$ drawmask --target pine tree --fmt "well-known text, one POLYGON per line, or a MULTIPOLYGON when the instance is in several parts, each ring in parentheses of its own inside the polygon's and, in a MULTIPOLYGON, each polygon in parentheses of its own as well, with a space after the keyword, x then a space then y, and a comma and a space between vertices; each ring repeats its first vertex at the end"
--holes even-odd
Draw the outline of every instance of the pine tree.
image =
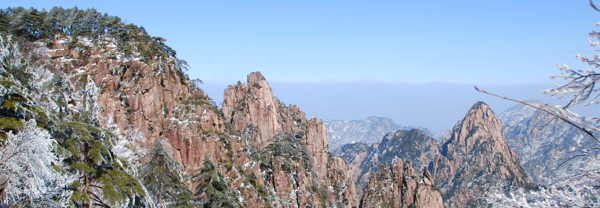
POLYGON ((230 189, 227 182, 223 176, 216 168, 212 162, 208 158, 204 160, 203 167, 200 169, 198 174, 193 176, 194 182, 198 183, 196 190, 195 196, 198 197, 203 207, 241 207, 233 193, 230 189))
POLYGON ((160 140, 156 143, 152 153, 152 158, 142 169, 139 176, 149 193, 154 197, 154 201, 158 207, 192 207, 193 196, 189 188, 184 183, 183 177, 179 168, 179 164, 166 152, 165 145, 169 145, 166 141, 160 140))
POLYGON ((91 125, 78 122, 67 122, 54 129, 55 133, 54 137, 61 141, 61 145, 63 145, 68 152, 69 157, 64 161, 68 164, 68 169, 76 174, 79 178, 71 186, 74 192, 71 199, 75 204, 79 204, 84 206, 91 205, 95 205, 103 207, 120 206, 132 206, 136 204, 147 202, 146 198, 146 192, 142 184, 132 175, 126 172, 124 167, 127 163, 123 161, 114 154, 111 149, 116 138, 108 131, 103 129, 97 128, 91 125))

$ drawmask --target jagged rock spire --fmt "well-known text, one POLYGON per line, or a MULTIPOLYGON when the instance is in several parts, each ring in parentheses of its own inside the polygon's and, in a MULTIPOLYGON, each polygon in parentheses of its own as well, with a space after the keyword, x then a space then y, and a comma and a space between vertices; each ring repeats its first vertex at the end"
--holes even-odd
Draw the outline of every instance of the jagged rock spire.
POLYGON ((531 186, 526 172, 522 168, 519 158, 507 145, 502 130, 501 122, 487 104, 477 101, 462 120, 455 125, 450 139, 442 145, 441 152, 442 156, 438 157, 431 165, 436 184, 440 187, 445 199, 449 199, 448 206, 453 207, 463 207, 470 203, 478 203, 483 193, 479 191, 472 192, 471 189, 480 190, 489 190, 494 187, 507 186, 531 186))

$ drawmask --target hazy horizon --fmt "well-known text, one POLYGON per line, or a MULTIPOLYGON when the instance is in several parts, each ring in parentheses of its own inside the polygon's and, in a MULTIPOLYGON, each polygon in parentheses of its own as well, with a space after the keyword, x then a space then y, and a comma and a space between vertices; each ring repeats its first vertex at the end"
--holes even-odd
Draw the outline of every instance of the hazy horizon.
MULTIPOLYGON (((417 84, 393 82, 379 82, 311 83, 293 83, 271 82, 268 75, 263 73, 273 91, 274 95, 287 105, 294 104, 303 110, 308 118, 315 117, 325 120, 362 120, 368 117, 373 116, 390 118, 396 123, 403 126, 423 126, 434 132, 452 128, 457 121, 463 118, 472 105, 479 101, 487 103, 497 115, 518 103, 476 92, 472 84, 450 83, 435 83, 417 84)), ((498 94, 521 100, 536 98, 547 103, 564 104, 564 100, 559 100, 543 94, 539 90, 553 88, 553 83, 543 83, 508 85, 476 85, 479 87, 498 94)), ((221 108, 223 99, 223 92, 227 86, 237 83, 237 81, 230 83, 218 83, 206 81, 200 86, 221 108)), ((597 114, 593 106, 573 108, 575 112, 592 116, 597 114)), ((238 80, 244 83, 247 80, 238 80)))

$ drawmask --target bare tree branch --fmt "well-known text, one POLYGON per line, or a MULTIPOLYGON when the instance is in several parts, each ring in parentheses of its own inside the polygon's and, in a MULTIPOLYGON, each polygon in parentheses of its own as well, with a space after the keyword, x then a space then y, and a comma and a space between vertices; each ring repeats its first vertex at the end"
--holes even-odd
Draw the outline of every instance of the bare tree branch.
POLYGON ((519 100, 514 99, 507 97, 488 92, 483 89, 480 89, 475 86, 475 89, 479 92, 480 92, 497 97, 507 100, 515 102, 535 108, 551 115, 569 124, 582 131, 593 138, 597 143, 598 144, 600 144, 600 139, 597 138, 592 131, 591 131, 587 128, 569 119, 570 110, 569 112, 568 109, 556 109, 559 111, 553 111, 543 107, 552 107, 548 105, 536 105, 532 104, 519 100), (565 111, 565 113, 562 112, 565 111))

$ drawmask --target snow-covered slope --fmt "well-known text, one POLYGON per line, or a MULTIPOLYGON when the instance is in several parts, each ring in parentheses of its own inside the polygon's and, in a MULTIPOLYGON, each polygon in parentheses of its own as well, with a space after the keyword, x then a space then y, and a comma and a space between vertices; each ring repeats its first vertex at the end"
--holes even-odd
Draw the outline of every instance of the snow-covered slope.
MULTIPOLYGON (((508 144, 520 157, 524 168, 531 177, 534 182, 541 184, 548 185, 561 179, 562 176, 568 173, 573 174, 578 170, 596 167, 595 163, 590 163, 590 157, 582 157, 571 160, 559 167, 560 164, 570 158, 573 152, 587 146, 591 146, 592 140, 582 132, 567 123, 552 117, 543 112, 521 104, 517 104, 498 117, 504 122, 503 131, 508 144)), ((540 100, 528 100, 528 102, 540 103, 540 100)))

